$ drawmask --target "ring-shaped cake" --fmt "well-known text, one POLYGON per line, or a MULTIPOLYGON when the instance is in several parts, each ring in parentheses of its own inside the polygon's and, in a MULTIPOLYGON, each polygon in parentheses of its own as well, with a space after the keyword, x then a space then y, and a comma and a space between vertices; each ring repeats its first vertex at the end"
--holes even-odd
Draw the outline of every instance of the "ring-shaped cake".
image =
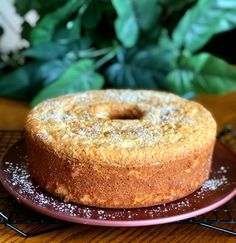
POLYGON ((111 208, 130 208, 150 206, 170 202, 184 197, 198 189, 210 175, 211 161, 216 135, 216 123, 209 111, 197 103, 183 99, 175 95, 163 92, 140 90, 103 90, 101 91, 91 91, 49 99, 36 106, 27 117, 26 126, 26 138, 30 167, 32 176, 39 185, 55 195, 62 196, 64 200, 86 205, 111 208))

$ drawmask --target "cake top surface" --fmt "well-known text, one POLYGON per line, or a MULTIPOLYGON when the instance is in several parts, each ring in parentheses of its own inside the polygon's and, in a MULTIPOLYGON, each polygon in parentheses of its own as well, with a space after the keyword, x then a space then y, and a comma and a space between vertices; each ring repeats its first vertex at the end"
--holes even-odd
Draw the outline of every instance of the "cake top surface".
POLYGON ((183 99, 173 94, 162 92, 142 90, 103 90, 101 91, 88 91, 47 100, 36 106, 29 114, 26 123, 26 131, 31 133, 34 140, 43 144, 60 155, 66 157, 78 158, 83 154, 87 159, 98 158, 104 163, 117 163, 121 165, 127 164, 127 158, 131 158, 136 161, 135 165, 147 161, 151 162, 153 157, 153 163, 157 153, 161 160, 166 157, 171 155, 176 156, 182 153, 194 150, 212 142, 215 137, 216 131, 216 124, 212 116, 204 107, 197 103, 183 99), (121 157, 117 160, 112 157, 113 152, 121 157))

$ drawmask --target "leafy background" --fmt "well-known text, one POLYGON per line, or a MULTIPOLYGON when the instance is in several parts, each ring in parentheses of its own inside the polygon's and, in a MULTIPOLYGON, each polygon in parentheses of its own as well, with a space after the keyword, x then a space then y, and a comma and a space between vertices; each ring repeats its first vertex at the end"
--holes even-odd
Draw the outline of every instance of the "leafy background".
MULTIPOLYGON (((0 54, 0 96, 29 101, 33 106, 45 99, 68 93, 111 87, 115 88, 152 89, 167 90, 188 97, 201 93, 213 93, 220 94, 236 90, 236 68, 207 47, 214 37, 220 33, 234 30, 236 26, 236 0, 113 0, 58 0, 44 1, 16 0, 15 5, 18 13, 23 17, 32 9, 36 10, 40 17, 35 28, 31 27, 27 22, 23 22, 22 37, 29 41, 30 47, 7 55, 0 54)), ((0 27, 0 35, 5 31, 0 27)))

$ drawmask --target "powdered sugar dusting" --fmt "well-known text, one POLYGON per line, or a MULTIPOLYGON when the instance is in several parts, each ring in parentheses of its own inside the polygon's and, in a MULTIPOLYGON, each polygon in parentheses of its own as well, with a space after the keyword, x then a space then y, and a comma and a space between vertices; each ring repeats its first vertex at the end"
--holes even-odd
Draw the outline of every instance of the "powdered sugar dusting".
MULTIPOLYGON (((209 119, 207 112, 203 110, 195 111, 194 106, 177 96, 167 93, 150 91, 111 90, 91 91, 49 100, 34 108, 32 113, 28 117, 28 123, 31 123, 30 130, 34 129, 34 133, 40 139, 46 143, 61 144, 65 152, 66 146, 61 143, 66 140, 68 144, 74 142, 68 149, 70 154, 77 150, 77 144, 89 147, 95 145, 103 146, 128 148, 133 147, 144 147, 159 143, 161 144, 165 143, 166 138, 169 137, 168 142, 170 144, 183 140, 185 130, 191 130, 193 134, 199 133, 201 135, 204 128, 209 119), (134 106, 143 112, 142 119, 132 119, 132 121, 119 119, 106 119, 110 112, 109 107, 117 103, 120 106, 134 106), (98 113, 94 111, 96 107, 100 107, 98 113), (201 116, 197 115, 201 112, 201 116)), ((195 139, 201 136, 195 135, 195 139)))
POLYGON ((212 178, 206 181, 202 186, 200 191, 212 191, 216 190, 221 187, 228 184, 229 182, 227 177, 226 176, 227 173, 229 169, 229 167, 222 166, 216 171, 216 175, 212 178))
POLYGON ((216 191, 214 190, 225 188, 223 187, 229 184, 230 184, 227 177, 227 173, 229 169, 229 167, 225 166, 221 166, 214 174, 211 178, 206 181, 198 191, 196 191, 194 197, 198 199, 204 199, 207 192, 208 193, 210 191, 216 191))
POLYGON ((222 178, 218 179, 211 179, 205 182, 202 187, 202 190, 215 190, 219 187, 225 184, 226 182, 227 184, 227 179, 224 175, 222 178))
POLYGON ((222 166, 214 172, 212 177, 204 183, 200 189, 190 196, 174 202, 157 206, 138 209, 107 209, 83 206, 72 203, 66 203, 59 198, 53 196, 42 189, 33 181, 29 173, 27 157, 18 155, 19 161, 17 162, 5 161, 4 170, 7 182, 13 190, 17 192, 19 200, 26 199, 38 207, 40 207, 62 215, 87 219, 107 220, 111 221, 118 220, 137 220, 161 218, 180 214, 186 212, 191 212, 194 208, 194 204, 204 199, 210 193, 214 193, 214 191, 221 189, 223 190, 224 186, 230 183, 227 177, 227 173, 230 167, 222 166))

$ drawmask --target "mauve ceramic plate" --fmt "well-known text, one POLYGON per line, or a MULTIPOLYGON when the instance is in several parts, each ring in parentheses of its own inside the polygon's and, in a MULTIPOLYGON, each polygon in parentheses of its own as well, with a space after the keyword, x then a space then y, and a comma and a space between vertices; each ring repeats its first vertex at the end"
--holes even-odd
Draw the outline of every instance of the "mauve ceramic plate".
POLYGON ((184 198, 168 204, 151 207, 135 209, 111 209, 91 207, 64 202, 59 198, 53 196, 42 189, 33 181, 29 174, 28 167, 25 144, 24 139, 9 149, 7 153, 2 157, 0 168, 0 179, 5 189, 22 204, 38 212, 62 220, 84 224, 104 226, 136 226, 153 225, 167 223, 182 220, 203 214, 216 208, 224 204, 236 195, 236 158, 234 154, 223 145, 219 143, 216 144, 215 152, 213 158, 213 163, 212 172, 210 178, 199 190, 184 198))

